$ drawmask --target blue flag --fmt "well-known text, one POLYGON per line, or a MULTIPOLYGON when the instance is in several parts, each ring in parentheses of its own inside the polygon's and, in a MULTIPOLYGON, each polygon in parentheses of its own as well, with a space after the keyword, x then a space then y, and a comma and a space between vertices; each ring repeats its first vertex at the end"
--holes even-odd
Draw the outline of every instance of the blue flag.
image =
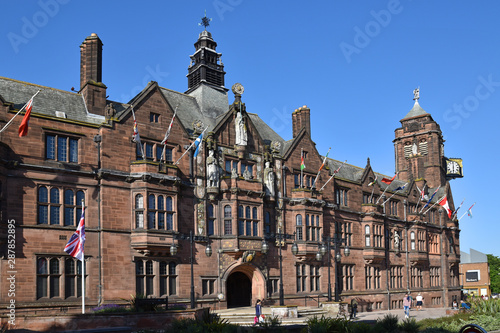
POLYGON ((193 156, 196 157, 197 157, 198 154, 201 146, 200 144, 203 138, 203 136, 204 132, 203 131, 197 139, 196 139, 194 144, 196 148, 195 152, 193 156))

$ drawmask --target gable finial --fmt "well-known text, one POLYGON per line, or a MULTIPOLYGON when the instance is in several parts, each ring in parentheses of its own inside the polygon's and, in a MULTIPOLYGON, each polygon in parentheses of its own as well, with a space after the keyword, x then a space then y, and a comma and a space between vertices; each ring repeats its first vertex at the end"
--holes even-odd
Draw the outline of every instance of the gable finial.
POLYGON ((206 9, 205 12, 205 16, 201 18, 201 23, 198 23, 199 26, 204 26, 205 30, 206 30, 206 29, 210 24, 210 20, 211 22, 212 18, 208 18, 206 15, 206 9))

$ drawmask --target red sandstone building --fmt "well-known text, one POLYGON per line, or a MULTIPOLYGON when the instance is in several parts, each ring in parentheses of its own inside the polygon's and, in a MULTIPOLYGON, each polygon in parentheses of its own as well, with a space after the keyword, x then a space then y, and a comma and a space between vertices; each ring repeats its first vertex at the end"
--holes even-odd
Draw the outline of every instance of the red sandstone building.
MULTIPOLYGON (((111 101, 106 99, 106 86, 102 79, 102 42, 94 33, 81 43, 81 72, 79 93, 70 92, 0 77, 0 126, 4 126, 34 93, 41 91, 34 100, 28 136, 20 138, 17 133, 23 112, 0 137, 0 148, 1 276, 5 277, 11 271, 8 253, 9 235, 8 223, 15 223, 15 300, 18 313, 40 309, 77 312, 81 304, 80 263, 62 251, 80 219, 82 199, 85 205, 86 229, 86 303, 90 308, 102 303, 118 303, 136 293, 154 297, 169 297, 170 302, 189 303, 192 290, 196 306, 213 305, 224 307, 248 306, 260 298, 277 305, 282 282, 284 303, 317 305, 310 298, 327 301, 329 285, 347 302, 355 296, 363 309, 401 308, 404 292, 421 293, 428 307, 448 306, 461 292, 458 277, 460 257, 458 220, 449 218, 438 204, 422 215, 421 189, 429 197, 438 189, 431 205, 446 194, 452 210, 453 198, 448 180, 462 171, 447 167, 441 130, 430 114, 420 108, 417 92, 414 106, 401 120, 394 141, 397 178, 389 185, 381 181, 385 176, 373 171, 369 161, 364 168, 345 164, 328 184, 323 186, 343 163, 328 158, 314 187, 313 182, 324 159, 316 150, 310 123, 311 110, 304 105, 293 112, 293 139, 285 141, 244 104, 243 86, 235 84, 230 95, 225 87, 223 65, 211 34, 205 30, 199 35, 188 71, 188 90, 183 93, 169 90, 152 81, 130 101, 111 101), (132 109, 136 116, 143 152, 131 139, 134 122, 132 109), (329 241, 330 255, 317 256, 324 239, 342 239, 343 243, 329 241), (187 147, 206 130, 197 156, 187 147), (161 142, 176 110, 176 116, 167 144, 161 142), (305 169, 301 171, 301 156, 305 156, 305 169), (280 250, 283 277, 280 282, 280 250), (270 249, 262 252, 264 242, 270 249), (346 257, 345 244, 351 254, 346 257), (404 189, 391 196, 406 183, 404 189), (213 255, 205 255, 208 247, 213 255)), ((0 301, 3 307, 10 302, 8 281, 3 277, 0 286, 0 301)))

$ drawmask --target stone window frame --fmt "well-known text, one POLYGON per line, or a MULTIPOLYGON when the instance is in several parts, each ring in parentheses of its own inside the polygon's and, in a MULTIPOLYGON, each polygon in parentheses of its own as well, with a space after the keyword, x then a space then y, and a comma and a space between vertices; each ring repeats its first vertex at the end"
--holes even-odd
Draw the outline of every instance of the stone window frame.
POLYGON ((39 184, 36 189, 37 199, 37 224, 40 225, 77 226, 80 220, 82 212, 81 201, 86 202, 86 190, 81 188, 59 186, 43 184, 39 184), (72 195, 68 196, 71 191, 72 195))
MULTIPOLYGON (((81 261, 75 258, 69 256, 53 255, 36 255, 36 299, 45 301, 50 300, 58 301, 64 299, 81 299, 82 290, 81 289, 81 261), (71 264, 73 272, 70 272, 69 263, 71 264), (46 262, 43 265, 42 261, 46 262)), ((85 262, 85 284, 88 280, 87 262, 85 262)))
POLYGON ((172 260, 165 260, 154 258, 139 257, 134 259, 135 267, 136 291, 137 295, 141 294, 147 297, 150 296, 155 297, 172 296, 177 295, 177 291, 178 275, 177 270, 178 264, 172 260))
POLYGON ((238 232, 238 236, 242 236, 257 237, 259 236, 259 231, 260 221, 258 218, 258 209, 255 205, 247 203, 240 203, 238 206, 238 227, 237 225, 238 232))
POLYGON ((79 154, 80 138, 72 135, 49 132, 50 133, 44 133, 45 139, 45 160, 51 160, 61 162, 79 164, 79 154))

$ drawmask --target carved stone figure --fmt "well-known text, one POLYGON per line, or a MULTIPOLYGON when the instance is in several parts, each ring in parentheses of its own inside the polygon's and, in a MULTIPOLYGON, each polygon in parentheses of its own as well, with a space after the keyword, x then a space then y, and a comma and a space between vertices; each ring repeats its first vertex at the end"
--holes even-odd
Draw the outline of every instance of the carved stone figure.
POLYGON ((412 148, 412 155, 417 155, 418 151, 417 152, 417 147, 416 143, 413 143, 412 148))
POLYGON ((264 177, 264 181, 266 193, 266 195, 273 197, 275 196, 275 192, 274 187, 275 176, 273 170, 270 166, 270 162, 266 161, 268 162, 265 162, 264 177))
POLYGON ((241 110, 240 112, 237 112, 236 121, 236 131, 235 129, 236 135, 236 143, 237 145, 246 146, 248 140, 247 135, 247 131, 244 119, 243 118, 241 110))
POLYGON ((214 150, 210 150, 206 161, 207 165, 207 186, 210 187, 218 187, 219 185, 219 172, 218 167, 217 160, 214 156, 214 150))
POLYGON ((234 167, 231 171, 231 178, 238 178, 238 175, 236 167, 235 169, 234 167))
POLYGON ((395 231, 394 234, 394 248, 398 250, 400 245, 400 237, 397 231, 395 231))

